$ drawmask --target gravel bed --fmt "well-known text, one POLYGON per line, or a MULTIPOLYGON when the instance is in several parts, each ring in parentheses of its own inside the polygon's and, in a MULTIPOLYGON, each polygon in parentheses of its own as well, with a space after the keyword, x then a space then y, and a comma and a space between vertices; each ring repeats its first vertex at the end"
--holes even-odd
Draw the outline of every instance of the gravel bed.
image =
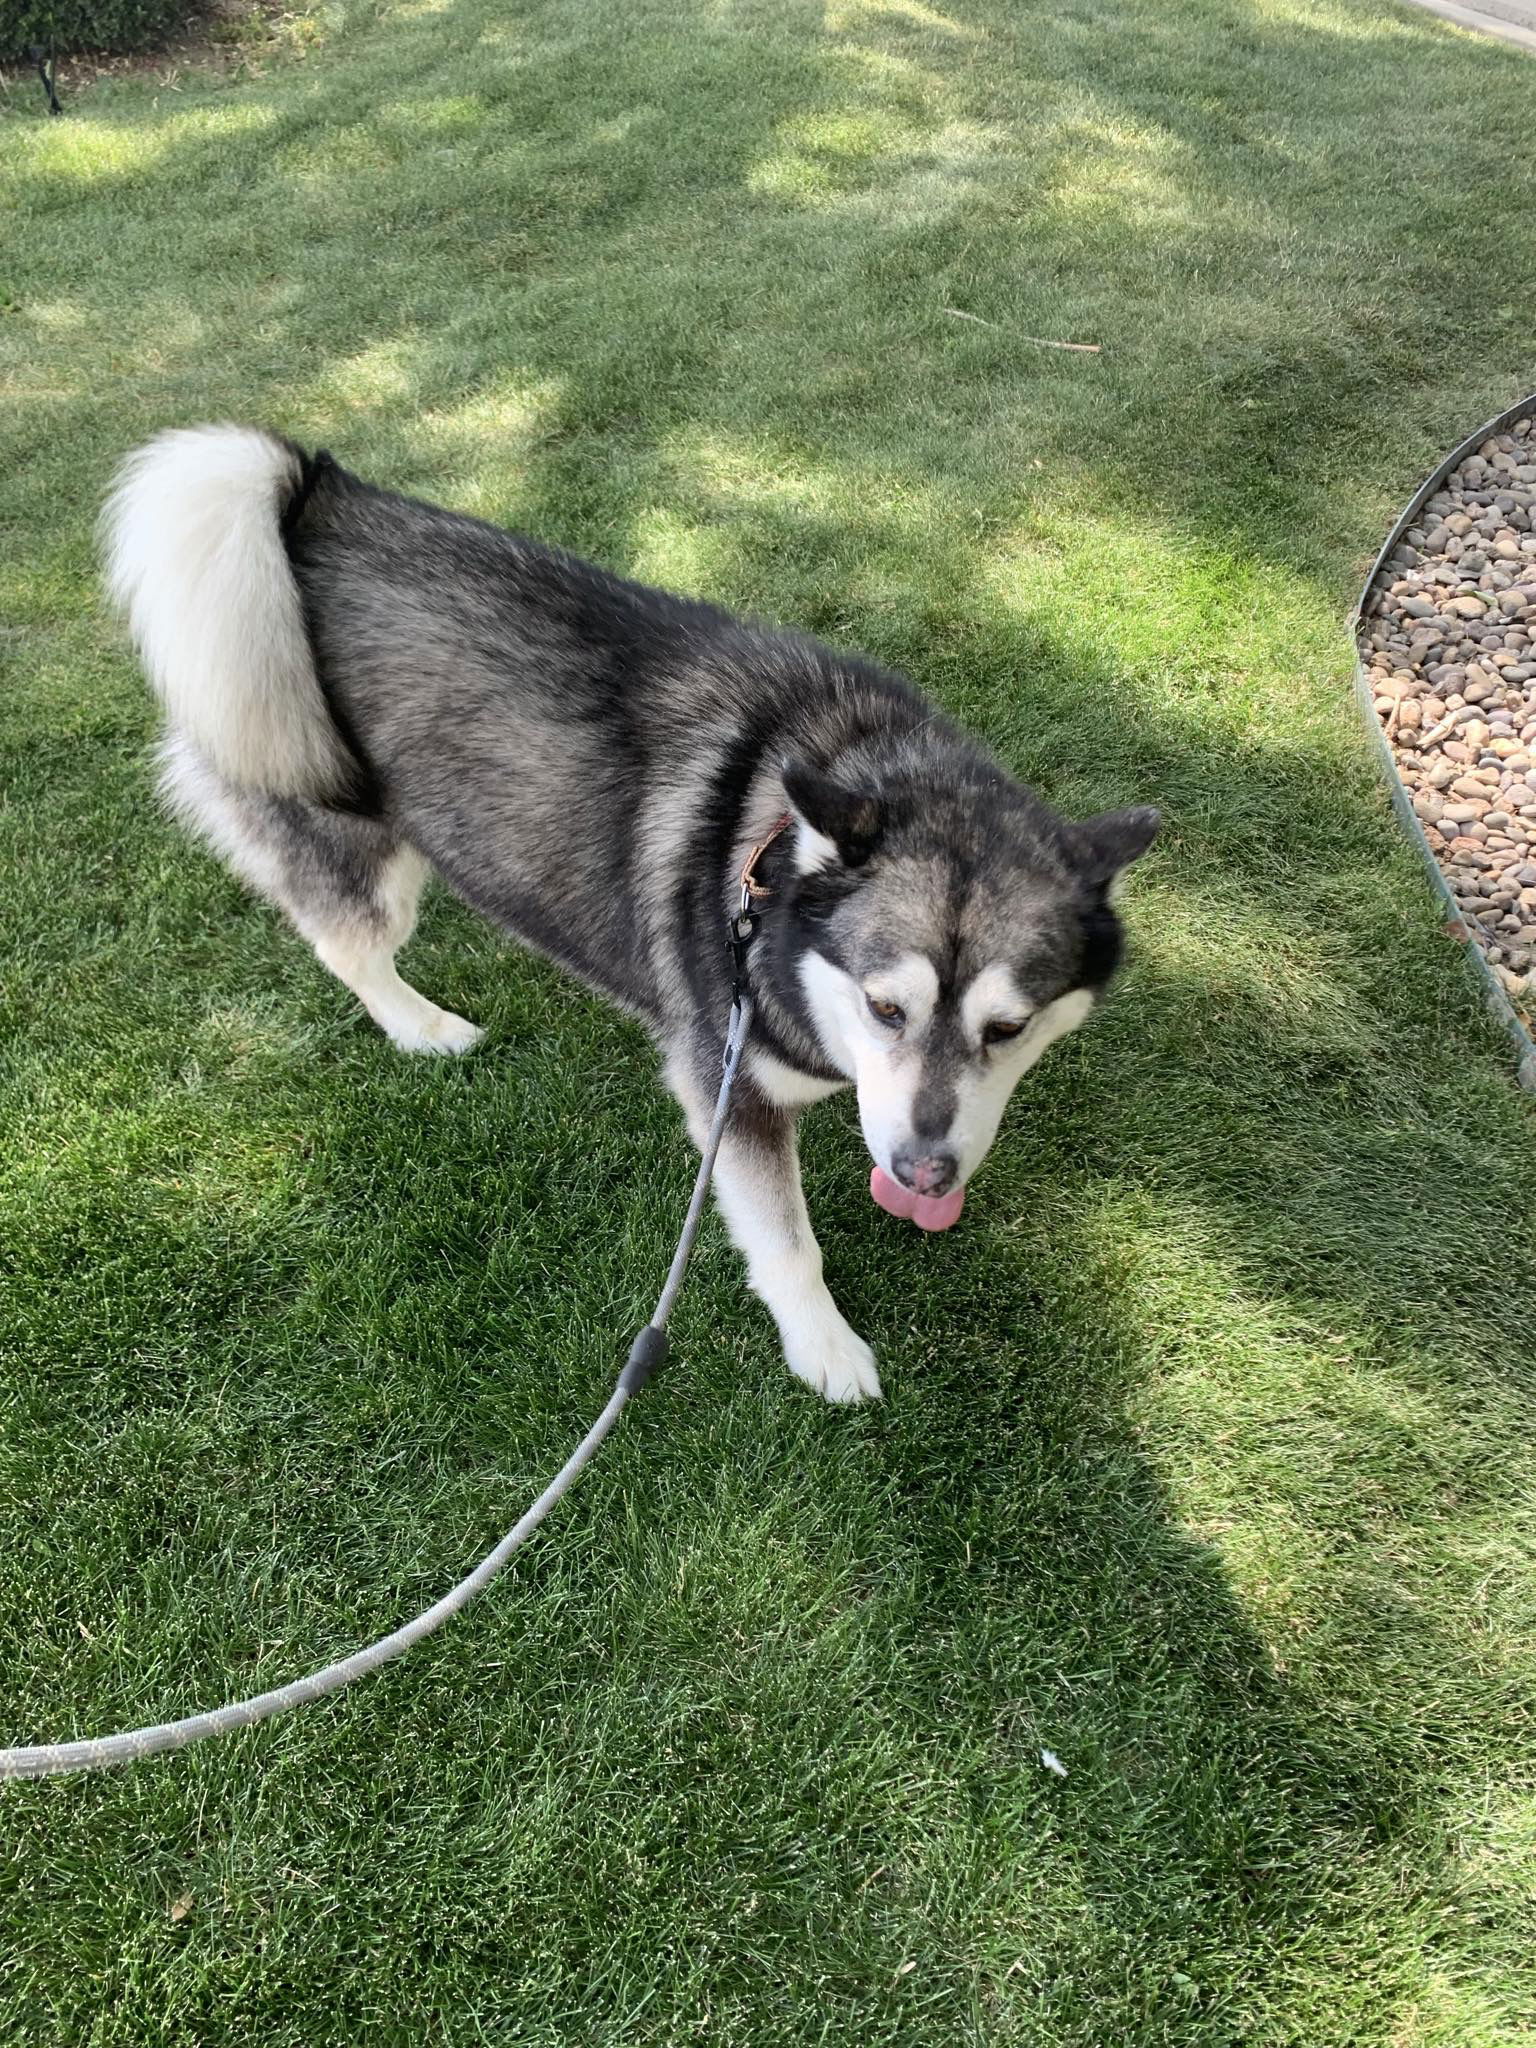
POLYGON ((1482 442, 1431 495, 1372 586, 1360 627, 1360 651, 1375 710, 1427 839, 1457 901, 1466 927, 1507 993, 1527 1015, 1536 997, 1536 417, 1527 417, 1482 442))

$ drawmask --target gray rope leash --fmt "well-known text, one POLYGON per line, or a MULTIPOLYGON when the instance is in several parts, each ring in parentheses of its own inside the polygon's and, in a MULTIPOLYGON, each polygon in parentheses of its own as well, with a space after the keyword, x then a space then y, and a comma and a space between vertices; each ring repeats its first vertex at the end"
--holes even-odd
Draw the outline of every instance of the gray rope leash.
POLYGON ((218 1709, 106 1737, 0 1750, 0 1780, 32 1778, 112 1766, 177 1749, 208 1736, 247 1726, 340 1689, 402 1655, 457 1613, 484 1589, 539 1526, 598 1450, 630 1400, 667 1356, 666 1328, 697 1233, 752 1018, 751 998, 738 990, 728 1026, 720 1091, 679 1241, 652 1319, 637 1335, 608 1402, 559 1472, 522 1517, 465 1578, 421 1614, 375 1642, 296 1681, 218 1709))

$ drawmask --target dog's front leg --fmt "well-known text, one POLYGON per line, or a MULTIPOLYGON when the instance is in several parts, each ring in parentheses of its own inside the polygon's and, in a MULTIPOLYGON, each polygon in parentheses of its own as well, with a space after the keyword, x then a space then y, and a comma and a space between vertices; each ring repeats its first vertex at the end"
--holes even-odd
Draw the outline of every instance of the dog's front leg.
MULTIPOLYGON (((881 1390, 873 1353, 840 1313, 823 1279, 821 1251, 812 1230, 801 1185, 793 1115, 767 1102, 744 1075, 738 1085, 716 1162, 714 1184, 716 1198, 733 1241, 746 1259, 751 1284, 775 1317, 789 1370, 834 1403, 853 1403, 880 1398, 881 1390)), ((703 1143, 713 1109, 713 1097, 690 1075, 679 1074, 675 1066, 669 1078, 685 1110, 696 1143, 703 1143)))

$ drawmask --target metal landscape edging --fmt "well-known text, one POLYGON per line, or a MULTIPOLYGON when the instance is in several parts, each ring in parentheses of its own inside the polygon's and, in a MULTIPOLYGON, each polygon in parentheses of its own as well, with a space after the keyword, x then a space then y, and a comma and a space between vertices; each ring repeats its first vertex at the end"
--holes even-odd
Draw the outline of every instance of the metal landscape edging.
POLYGON ((1488 439, 1527 417, 1536 416, 1536 392, 1519 400, 1469 435, 1436 467, 1413 494, 1374 559, 1349 622, 1355 646, 1355 697, 1386 777, 1397 816, 1428 869, 1445 908, 1447 932, 1460 943, 1482 985, 1485 1003, 1514 1042, 1517 1057, 1516 1077, 1522 1087, 1536 1094, 1536 1042, 1529 1023, 1503 986, 1469 930, 1456 898, 1428 840, 1397 768, 1394 752, 1380 724, 1360 647, 1360 632, 1371 617, 1372 593, 1391 556, 1426 503, 1454 471, 1488 439))

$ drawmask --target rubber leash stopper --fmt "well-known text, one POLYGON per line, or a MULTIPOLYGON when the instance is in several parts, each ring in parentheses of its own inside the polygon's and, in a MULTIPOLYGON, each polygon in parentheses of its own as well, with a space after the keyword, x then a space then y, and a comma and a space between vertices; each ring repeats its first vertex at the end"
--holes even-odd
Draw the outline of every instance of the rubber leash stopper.
POLYGON ((628 1394, 633 1395, 643 1388, 668 1355, 669 1343, 666 1331, 653 1324, 646 1324, 634 1339, 626 1362, 619 1376, 618 1384, 628 1394))

